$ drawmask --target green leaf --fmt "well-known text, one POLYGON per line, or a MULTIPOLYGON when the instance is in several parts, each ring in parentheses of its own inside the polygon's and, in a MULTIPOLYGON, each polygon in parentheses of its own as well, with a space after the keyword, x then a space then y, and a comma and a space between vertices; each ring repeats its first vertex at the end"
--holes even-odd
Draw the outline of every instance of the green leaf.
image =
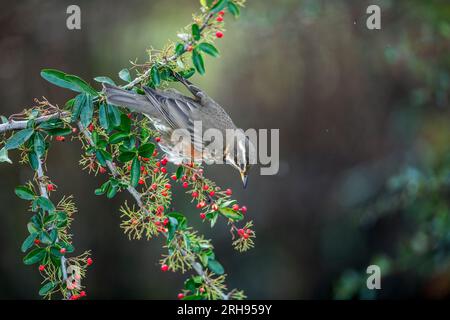
POLYGON ((45 143, 44 138, 41 133, 38 132, 34 134, 34 151, 38 157, 39 159, 45 152, 45 143))
POLYGON ((109 137, 109 143, 112 144, 116 144, 121 142, 126 139, 129 135, 130 134, 122 132, 118 132, 113 134, 109 137))
POLYGON ((70 128, 58 128, 54 129, 46 130, 49 135, 54 136, 64 136, 68 135, 72 133, 72 129, 70 128))
POLYGON ((55 207, 53 203, 47 198, 40 196, 37 200, 37 204, 38 204, 41 209, 42 207, 42 209, 50 212, 55 210, 55 207))
POLYGON ((39 166, 39 160, 34 152, 29 152, 28 155, 28 160, 32 169, 35 170, 37 170, 39 166))
POLYGON ((131 77, 130 73, 128 69, 125 68, 123 69, 119 72, 119 78, 127 82, 130 82, 131 81, 131 77))
POLYGON ((239 8, 236 4, 231 1, 229 1, 228 4, 228 9, 231 14, 236 18, 239 17, 240 13, 240 9, 239 8))
POLYGON ((218 0, 215 5, 211 8, 211 13, 216 13, 223 9, 226 5, 228 1, 226 0, 218 0))
POLYGON ((89 85, 89 84, 79 77, 74 75, 66 75, 65 78, 68 81, 72 83, 77 86, 80 90, 82 92, 84 92, 91 95, 96 96, 98 95, 98 92, 89 85))
POLYGON ((178 229, 181 230, 186 228, 187 224, 187 218, 183 215, 180 213, 176 212, 172 212, 168 214, 167 215, 167 216, 173 218, 177 220, 178 229))
POLYGON ((131 161, 134 157, 135 159, 136 154, 135 152, 127 151, 125 152, 123 152, 119 155, 118 160, 123 163, 124 163, 131 161))
POLYGON ((40 288, 39 293, 40 296, 44 296, 46 295, 54 289, 57 285, 57 283, 55 282, 48 282, 40 288))
POLYGON ((93 100, 91 95, 87 94, 83 105, 81 111, 80 116, 80 120, 83 126, 86 127, 92 122, 92 119, 94 111, 93 100))
POLYGON ((222 275, 224 273, 224 269, 222 265, 216 260, 209 258, 208 263, 208 268, 214 273, 218 275, 222 275))
POLYGON ((0 163, 3 162, 7 162, 11 164, 12 164, 12 161, 9 159, 7 150, 4 146, 4 148, 0 149, 0 163))
POLYGON ((179 73, 183 78, 188 79, 191 77, 195 74, 195 68, 188 68, 190 69, 186 70, 179 72, 179 73))
POLYGON ((138 150, 138 154, 142 157, 146 158, 150 158, 154 152, 155 146, 153 143, 148 143, 140 146, 138 150))
POLYGON ((184 168, 183 166, 179 166, 177 169, 176 174, 177 179, 180 179, 182 176, 184 172, 184 168))
POLYGON ((127 133, 130 133, 131 129, 131 119, 129 119, 127 115, 123 114, 121 116, 120 130, 127 133))
POLYGON ((157 66, 154 65, 151 69, 151 78, 153 83, 155 87, 159 86, 161 81, 159 72, 157 66))
POLYGON ((98 76, 100 77, 95 77, 94 80, 100 83, 107 83, 113 85, 115 85, 114 81, 110 78, 105 76, 98 76))
POLYGON ((205 73, 204 63, 203 58, 199 52, 195 49, 192 53, 192 57, 193 63, 197 71, 202 75, 205 73))
POLYGON ((118 190, 118 186, 112 186, 108 189, 107 194, 107 198, 111 199, 117 194, 118 190))
POLYGON ((45 258, 46 254, 46 252, 44 248, 36 248, 28 253, 23 259, 23 263, 26 265, 31 265, 41 261, 45 258))
POLYGON ((200 40, 201 37, 200 32, 200 27, 196 24, 194 23, 192 26, 192 33, 193 39, 197 41, 200 40))
POLYGON ((197 48, 202 51, 214 57, 218 57, 219 56, 219 52, 212 44, 206 43, 200 43, 197 48))
POLYGON ((15 149, 22 145, 32 136, 34 131, 33 128, 27 128, 17 132, 12 136, 9 138, 4 147, 7 150, 15 149))
POLYGON ((132 164, 131 171, 131 175, 130 182, 131 186, 136 187, 138 184, 140 177, 140 162, 138 158, 139 157, 134 157, 132 164))
POLYGON ((242 220, 244 216, 243 215, 241 212, 237 211, 234 210, 228 207, 224 207, 226 208, 219 208, 220 213, 224 215, 226 217, 234 221, 238 221, 242 220))
POLYGON ((43 69, 40 74, 42 78, 55 85, 64 88, 72 90, 72 91, 81 92, 81 90, 78 86, 67 79, 66 78, 66 74, 63 72, 58 70, 50 69, 43 69))
POLYGON ((99 108, 99 118, 100 126, 106 130, 107 131, 109 131, 110 126, 109 119, 107 112, 107 105, 103 103, 102 103, 99 108))
POLYGON ((60 119, 51 119, 49 120, 48 120, 39 124, 38 127, 41 129, 46 130, 59 128, 63 128, 64 126, 64 122, 60 119))
POLYGON ((21 247, 21 251, 24 252, 25 252, 30 248, 32 247, 37 236, 37 233, 31 233, 24 241, 21 247))
POLYGON ((32 190, 25 186, 19 186, 15 188, 15 193, 20 199, 27 200, 33 200, 35 197, 35 195, 32 190))
POLYGON ((180 43, 177 43, 176 47, 175 48, 175 53, 179 56, 183 54, 185 50, 184 48, 184 44, 180 43))

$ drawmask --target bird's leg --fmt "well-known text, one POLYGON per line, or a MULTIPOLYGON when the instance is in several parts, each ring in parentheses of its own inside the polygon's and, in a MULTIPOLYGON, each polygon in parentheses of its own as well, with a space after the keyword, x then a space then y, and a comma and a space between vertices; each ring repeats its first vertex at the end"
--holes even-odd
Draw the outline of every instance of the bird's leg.
POLYGON ((199 98, 201 98, 205 95, 201 89, 196 86, 176 72, 172 71, 173 76, 180 82, 195 96, 199 98))

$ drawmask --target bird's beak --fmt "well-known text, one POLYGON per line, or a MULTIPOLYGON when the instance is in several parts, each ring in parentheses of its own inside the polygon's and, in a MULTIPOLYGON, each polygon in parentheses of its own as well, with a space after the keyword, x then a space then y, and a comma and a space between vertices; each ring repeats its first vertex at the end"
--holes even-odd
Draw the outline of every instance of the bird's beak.
POLYGON ((243 184, 243 188, 245 189, 247 185, 248 179, 248 175, 245 173, 241 172, 240 175, 241 173, 241 177, 243 184))

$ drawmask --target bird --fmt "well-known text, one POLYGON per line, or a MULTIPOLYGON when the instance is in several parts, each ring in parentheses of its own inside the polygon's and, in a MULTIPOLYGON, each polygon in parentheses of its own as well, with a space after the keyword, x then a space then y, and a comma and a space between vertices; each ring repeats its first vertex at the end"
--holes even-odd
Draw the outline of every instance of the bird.
POLYGON ((189 90, 193 97, 187 96, 172 88, 162 90, 146 86, 142 86, 143 94, 124 89, 108 83, 103 83, 103 90, 108 104, 125 107, 135 112, 141 113, 148 118, 160 135, 159 147, 168 155, 168 160, 174 163, 204 162, 209 163, 214 162, 227 163, 239 171, 243 186, 247 187, 249 171, 251 167, 250 161, 250 155, 255 149, 252 143, 235 124, 226 111, 200 88, 174 71, 173 76, 189 90), (226 130, 235 130, 241 134, 236 134, 231 141, 225 140, 219 153, 213 146, 213 142, 208 144, 201 138, 207 129, 216 129, 226 138, 226 130), (175 143, 172 138, 172 134, 178 129, 186 130, 189 136, 181 143, 175 143), (201 121, 202 136, 199 137, 199 132, 194 129, 197 122, 201 121))

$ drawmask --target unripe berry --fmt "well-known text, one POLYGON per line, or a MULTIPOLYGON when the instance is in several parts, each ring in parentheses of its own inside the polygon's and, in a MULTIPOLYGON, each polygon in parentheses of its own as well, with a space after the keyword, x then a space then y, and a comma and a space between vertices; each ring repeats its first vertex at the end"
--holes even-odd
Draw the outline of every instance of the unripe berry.
POLYGON ((45 270, 45 265, 40 265, 39 267, 39 271, 42 272, 45 270))
POLYGON ((169 270, 169 269, 168 265, 164 264, 161 266, 161 271, 165 272, 169 270))
POLYGON ((203 221, 206 217, 206 214, 202 212, 201 214, 200 212, 200 217, 203 221))
POLYGON ((222 38, 223 37, 223 33, 221 31, 217 31, 216 33, 216 37, 218 38, 222 38))

